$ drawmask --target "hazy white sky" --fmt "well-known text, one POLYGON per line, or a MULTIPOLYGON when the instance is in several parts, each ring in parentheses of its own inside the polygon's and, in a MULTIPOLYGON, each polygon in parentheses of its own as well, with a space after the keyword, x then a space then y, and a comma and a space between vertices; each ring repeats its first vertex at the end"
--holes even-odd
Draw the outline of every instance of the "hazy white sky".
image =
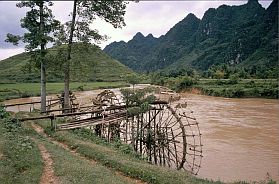
MULTIPOLYGON (((110 38, 107 42, 102 42, 100 46, 103 48, 110 43, 114 41, 122 41, 120 40, 129 41, 137 32, 141 32, 145 36, 151 33, 156 37, 158 37, 164 34, 172 27, 190 13, 194 14, 201 19, 206 10, 210 8, 216 8, 223 4, 232 5, 239 5, 247 3, 247 1, 220 1, 217 0, 213 1, 141 1, 138 3, 130 2, 127 7, 125 17, 126 27, 119 29, 115 29, 109 24, 101 20, 96 20, 91 26, 99 30, 100 34, 107 34, 110 38)), ((1 9, 0 16, 0 60, 4 59, 24 51, 24 44, 16 47, 4 42, 7 33, 22 34, 24 30, 20 26, 20 18, 24 16, 26 11, 24 8, 20 9, 15 6, 16 2, 9 2, 1 1, 0 4, 1 9)), ((71 11, 73 2, 69 1, 68 2, 54 1, 53 12, 56 18, 63 22, 69 19, 69 14, 71 11)), ((266 9, 272 1, 260 1, 260 4, 266 9)))

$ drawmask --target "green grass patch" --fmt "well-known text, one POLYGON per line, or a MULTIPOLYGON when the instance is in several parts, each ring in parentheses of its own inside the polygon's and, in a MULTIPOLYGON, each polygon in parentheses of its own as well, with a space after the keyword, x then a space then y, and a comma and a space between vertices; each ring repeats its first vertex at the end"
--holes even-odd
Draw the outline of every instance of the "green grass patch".
MULTIPOLYGON (((128 183, 134 183, 123 176, 115 174, 115 172, 100 164, 96 163, 95 164, 74 155, 68 151, 52 143, 44 137, 36 133, 30 125, 30 123, 26 122, 22 126, 16 122, 6 123, 1 122, 0 126, 0 130, 5 129, 5 134, 10 131, 12 136, 8 142, 0 134, 0 153, 5 152, 5 157, 0 158, 0 183, 39 183, 43 165, 41 158, 38 163, 34 162, 34 156, 40 159, 40 153, 35 144, 35 143, 31 142, 29 137, 22 140, 14 136, 15 132, 27 134, 35 139, 37 144, 41 144, 45 146, 47 150, 50 154, 53 161, 53 166, 55 174, 58 178, 60 183, 82 183, 86 184, 97 183, 103 183, 108 184, 113 183, 117 184, 128 183), (33 178, 34 172, 28 171, 31 169, 37 172, 33 178), (26 148, 31 149, 34 153, 30 153, 26 148), (37 149, 35 153, 33 147, 37 149), (6 145, 6 147, 5 143, 10 143, 6 145)), ((21 117, 23 115, 18 113, 17 116, 21 117)))
POLYGON ((61 183, 68 183, 77 184, 81 183, 85 184, 100 183, 108 184, 113 183, 117 184, 128 183, 133 183, 128 181, 123 177, 115 174, 115 173, 104 166, 97 163, 93 164, 86 160, 80 158, 65 150, 64 149, 45 140, 40 140, 39 143, 43 144, 51 155, 54 163, 53 165, 55 173, 58 177, 61 183))
MULTIPOLYGON (((133 181, 127 179, 127 178, 115 173, 114 171, 102 165, 97 163, 93 163, 85 159, 79 157, 75 155, 55 144, 54 144, 48 139, 43 136, 38 134, 31 126, 30 122, 24 122, 22 125, 17 123, 13 124, 9 124, 6 129, 9 130, 14 130, 13 126, 14 127, 20 126, 22 130, 36 141, 36 144, 44 145, 47 150, 51 156, 51 158, 53 161, 53 167, 55 175, 58 177, 59 183, 63 184, 70 183, 75 184, 82 183, 86 184, 97 183, 101 183, 108 184, 113 183, 117 184, 128 183, 133 183, 133 181)), ((39 183, 39 181, 35 181, 25 180, 22 177, 22 182, 16 180, 15 183, 39 183)), ((29 116, 33 116, 37 114, 33 113, 31 114, 25 113, 17 113, 16 116, 20 117, 28 115, 29 116)), ((9 181, 14 179, 10 175, 6 175, 5 180, 9 181)), ((17 161, 13 159, 12 164, 17 165, 17 161)), ((43 168, 39 168, 40 174, 43 168)), ((30 156, 34 156, 28 152, 27 152, 30 156)), ((27 147, 31 144, 26 143, 27 147)), ((38 168, 34 166, 34 169, 38 169, 38 168)), ((14 150, 17 152, 19 150, 14 150)), ((5 181, 1 183, 6 183, 5 181)), ((25 165, 22 166, 26 167, 25 165)))
POLYGON ((1 112, 0 127, 0 183, 10 184, 19 183, 39 183, 42 171, 43 165, 39 150, 35 143, 32 141, 28 135, 28 131, 25 130, 17 120, 12 118, 9 116, 3 117, 1 112))

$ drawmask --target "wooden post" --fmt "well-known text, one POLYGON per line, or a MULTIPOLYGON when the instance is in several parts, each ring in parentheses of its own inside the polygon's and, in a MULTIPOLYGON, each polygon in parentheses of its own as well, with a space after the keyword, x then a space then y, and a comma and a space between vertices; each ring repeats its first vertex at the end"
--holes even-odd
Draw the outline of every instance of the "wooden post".
POLYGON ((153 129, 154 129, 153 132, 154 134, 153 141, 154 139, 153 144, 153 152, 155 164, 157 164, 157 157, 156 153, 157 155, 156 148, 156 120, 155 122, 156 118, 157 114, 156 116, 156 110, 154 110, 154 118, 152 118, 153 120, 153 124, 154 122, 153 129))
POLYGON ((149 118, 148 122, 149 120, 148 125, 148 130, 147 128, 148 132, 147 138, 148 136, 147 141, 147 146, 148 150, 149 154, 148 152, 149 156, 148 154, 149 158, 149 162, 152 162, 151 147, 151 138, 152 140, 151 135, 152 137, 151 132, 151 121, 150 123, 151 119, 150 114, 151 116, 150 110, 148 114, 148 120, 149 118))
POLYGON ((134 150, 135 150, 135 145, 134 132, 134 115, 132 118, 132 122, 131 133, 131 137, 132 135, 131 139, 131 143, 134 150))
POLYGON ((54 125, 55 121, 54 123, 55 119, 55 116, 54 115, 50 117, 51 123, 51 128, 52 130, 56 130, 55 123, 54 125))
POLYGON ((143 136, 144 138, 143 133, 143 113, 141 113, 140 126, 140 152, 142 156, 142 154, 143 148, 142 150, 143 142, 143 136))
POLYGON ((139 135, 140 131, 139 133, 140 126, 139 128, 139 120, 140 118, 139 117, 141 116, 137 115, 137 126, 136 139, 136 150, 134 151, 138 151, 139 135))

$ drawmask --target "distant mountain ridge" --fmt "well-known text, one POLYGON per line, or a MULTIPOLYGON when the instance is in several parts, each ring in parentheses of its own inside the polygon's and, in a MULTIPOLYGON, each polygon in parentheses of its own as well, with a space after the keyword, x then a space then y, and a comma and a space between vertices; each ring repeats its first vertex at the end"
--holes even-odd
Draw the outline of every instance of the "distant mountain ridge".
POLYGON ((123 41, 117 42, 113 42, 104 48, 105 52, 125 65, 134 70, 140 72, 155 71, 161 69, 173 69, 190 67, 199 71, 205 71, 214 66, 224 64, 237 67, 248 68, 262 68, 262 70, 275 70, 278 66, 278 0, 274 0, 266 10, 259 4, 257 0, 249 0, 246 4, 238 6, 232 6, 222 5, 216 9, 211 8, 206 11, 202 19, 198 19, 194 14, 189 14, 168 31, 165 35, 155 38, 150 34, 145 37, 139 32, 127 43, 123 41))

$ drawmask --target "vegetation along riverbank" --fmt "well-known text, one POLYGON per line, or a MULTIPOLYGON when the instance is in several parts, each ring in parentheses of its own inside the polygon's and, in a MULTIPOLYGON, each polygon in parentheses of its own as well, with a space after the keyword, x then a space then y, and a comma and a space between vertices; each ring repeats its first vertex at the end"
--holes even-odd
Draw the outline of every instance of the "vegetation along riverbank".
POLYGON ((154 84, 163 85, 168 87, 179 92, 183 91, 194 92, 192 91, 198 92, 205 95, 226 97, 233 98, 242 98, 246 97, 251 98, 271 98, 278 99, 279 90, 278 87, 278 79, 241 79, 237 78, 221 79, 211 79, 190 77, 186 76, 187 77, 167 77, 151 78, 151 83, 154 84))

